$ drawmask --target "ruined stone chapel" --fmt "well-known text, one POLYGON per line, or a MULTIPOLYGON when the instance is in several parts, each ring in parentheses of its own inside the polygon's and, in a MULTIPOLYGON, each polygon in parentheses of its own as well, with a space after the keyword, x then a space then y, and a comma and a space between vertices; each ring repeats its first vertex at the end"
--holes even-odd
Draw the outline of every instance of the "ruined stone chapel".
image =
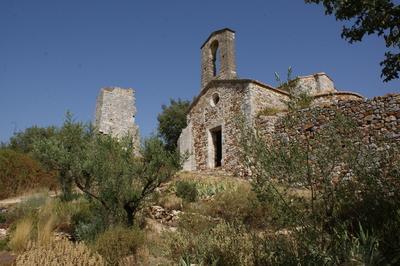
MULTIPOLYGON (((271 138, 280 131, 279 118, 286 113, 290 95, 288 91, 280 88, 276 88, 253 79, 238 78, 235 60, 235 32, 227 28, 213 32, 201 46, 201 86, 199 94, 191 103, 187 117, 187 126, 182 132, 178 141, 178 147, 180 152, 189 156, 182 166, 185 171, 201 171, 215 168, 238 174, 243 169, 241 165, 239 137, 240 133, 240 127, 237 122, 239 118, 245 120, 241 122, 261 129, 263 137, 271 138), (264 110, 275 110, 274 115, 264 115, 264 110)), ((338 91, 330 77, 324 73, 317 73, 311 75, 294 78, 294 92, 305 92, 311 100, 308 107, 299 111, 304 119, 304 123, 316 129, 322 125, 320 121, 315 121, 316 113, 319 120, 329 121, 335 112, 340 112, 354 119, 367 138, 373 139, 373 134, 382 135, 386 137, 400 140, 400 94, 391 94, 367 100, 358 94, 352 92, 338 91)), ((109 87, 101 90, 97 100, 94 125, 102 133, 120 137, 128 135, 132 137, 136 147, 140 144, 139 130, 135 122, 136 111, 135 102, 135 91, 131 89, 124 89, 117 87, 109 87)))
MULTIPOLYGON (((181 153, 187 153, 189 156, 183 166, 184 170, 190 171, 197 170, 204 170, 218 168, 229 171, 240 165, 238 138, 239 130, 236 121, 239 116, 244 117, 245 121, 254 124, 257 114, 264 109, 269 108, 284 110, 286 106, 284 101, 289 99, 289 92, 279 89, 255 80, 238 78, 235 60, 235 31, 226 28, 213 32, 201 46, 201 88, 199 94, 192 103, 187 118, 187 126, 181 133, 178 144, 181 153)), ((297 78, 296 90, 305 91, 313 97, 312 106, 346 100, 362 100, 363 96, 350 92, 340 92, 336 90, 333 82, 329 76, 324 73, 318 73, 311 75, 297 78)))

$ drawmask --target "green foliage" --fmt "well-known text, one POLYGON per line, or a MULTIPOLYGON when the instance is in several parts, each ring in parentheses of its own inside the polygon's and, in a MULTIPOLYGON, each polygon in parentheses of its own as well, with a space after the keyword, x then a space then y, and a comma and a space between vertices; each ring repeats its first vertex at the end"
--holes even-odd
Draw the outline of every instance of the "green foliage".
POLYGON ((48 127, 44 127, 32 126, 34 127, 27 128, 23 131, 18 132, 13 135, 10 139, 10 144, 7 146, 11 149, 21 152, 25 153, 29 153, 33 151, 34 142, 42 140, 47 139, 53 136, 57 133, 57 129, 53 126, 48 127))
POLYGON ((118 265, 119 261, 123 258, 130 255, 135 255, 139 247, 141 247, 144 243, 144 233, 138 229, 134 229, 117 226, 106 231, 102 234, 98 236, 95 243, 94 248, 106 261, 108 265, 118 265))
POLYGON ((42 168, 39 162, 28 155, 20 152, 9 149, 0 149, 0 199, 11 197, 36 188, 44 188, 46 187, 54 189, 56 186, 55 174, 42 168))
POLYGON ((198 192, 197 190, 196 183, 194 182, 183 180, 179 180, 181 181, 177 181, 175 185, 176 187, 176 195, 181 198, 189 202, 193 202, 197 200, 198 196, 198 192))
POLYGON ((158 130, 159 134, 164 141, 168 150, 172 151, 176 149, 177 145, 178 139, 182 131, 187 125, 186 116, 189 110, 190 102, 186 100, 182 100, 180 99, 176 100, 170 99, 170 106, 162 105, 162 112, 158 116, 158 123, 159 121, 158 130))
POLYGON ((92 215, 90 220, 85 219, 81 220, 77 220, 75 225, 74 227, 74 231, 73 233, 75 238, 81 241, 91 242, 94 241, 97 236, 106 230, 107 226, 107 225, 103 218, 99 215, 92 215))
POLYGON ((134 145, 130 136, 119 140, 106 135, 97 135, 89 125, 74 122, 71 115, 67 114, 66 120, 58 133, 52 138, 35 143, 35 151, 37 156, 50 167, 58 170, 61 185, 65 199, 71 199, 73 185, 77 186, 100 211, 108 225, 113 224, 124 223, 132 225, 136 213, 143 207, 145 202, 151 197, 155 189, 174 175, 180 167, 180 156, 175 152, 166 151, 161 141, 154 137, 145 141, 140 151, 141 157, 135 157, 134 145))
POLYGON ((118 223, 124 221, 129 225, 133 224, 134 215, 143 207, 145 202, 152 196, 156 188, 173 176, 180 167, 179 155, 165 150, 162 143, 157 138, 152 138, 145 141, 141 151, 141 157, 137 158, 133 155, 131 143, 117 140, 104 136, 97 136, 95 140, 88 152, 88 157, 86 167, 86 176, 76 182, 78 186, 98 204, 104 209, 107 214, 108 220, 112 223, 118 223))
POLYGON ((37 158, 49 169, 56 170, 58 173, 58 178, 61 189, 63 193, 62 197, 66 200, 71 200, 73 197, 73 190, 74 179, 78 178, 83 175, 84 162, 86 155, 86 151, 90 141, 94 136, 94 132, 90 125, 74 121, 71 113, 67 112, 64 123, 61 128, 57 129, 55 134, 49 138, 44 139, 40 139, 34 142, 33 149, 36 158, 37 158))
POLYGON ((343 26, 342 37, 351 43, 361 41, 365 35, 377 34, 379 36, 383 36, 387 47, 391 49, 385 53, 386 59, 380 63, 383 68, 381 76, 386 82, 395 79, 399 78, 400 66, 400 55, 399 51, 400 43, 399 25, 400 15, 400 5, 392 0, 349 0, 345 1, 339 0, 305 0, 306 3, 314 3, 318 4, 323 3, 326 14, 330 15, 334 14, 337 20, 344 21, 349 21, 353 23, 351 27, 343 26))

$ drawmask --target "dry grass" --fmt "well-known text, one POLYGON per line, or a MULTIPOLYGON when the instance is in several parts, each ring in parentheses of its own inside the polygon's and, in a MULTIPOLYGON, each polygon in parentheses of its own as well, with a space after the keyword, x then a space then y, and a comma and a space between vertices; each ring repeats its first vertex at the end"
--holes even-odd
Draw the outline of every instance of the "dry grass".
POLYGON ((33 226, 33 220, 31 217, 27 217, 22 220, 16 225, 16 228, 10 240, 9 245, 12 250, 16 252, 20 252, 24 251, 28 248, 29 244, 31 241, 33 226))
POLYGON ((34 245, 28 250, 17 257, 16 265, 33 265, 52 266, 61 265, 70 266, 77 265, 98 266, 105 265, 105 263, 101 256, 96 253, 93 253, 87 246, 82 243, 73 243, 65 239, 56 241, 52 240, 47 245, 34 245))
POLYGON ((39 245, 43 245, 47 244, 51 241, 53 234, 53 232, 59 220, 55 211, 56 202, 53 200, 48 200, 44 206, 40 209, 38 213, 37 230, 37 241, 39 245))

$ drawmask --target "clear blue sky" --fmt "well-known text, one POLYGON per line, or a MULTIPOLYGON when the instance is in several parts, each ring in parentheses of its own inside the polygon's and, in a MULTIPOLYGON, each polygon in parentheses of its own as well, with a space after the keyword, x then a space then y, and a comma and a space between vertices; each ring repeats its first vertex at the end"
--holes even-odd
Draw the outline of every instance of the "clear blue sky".
POLYGON ((390 92, 400 92, 400 80, 384 84, 381 79, 379 62, 383 59, 385 49, 384 40, 369 36, 361 43, 351 45, 340 38, 342 23, 335 21, 334 17, 325 16, 321 6, 307 5, 301 0, 267 1, 263 0, 231 1, 204 0, 200 1, 174 0, 165 1, 103 0, 0 0, 0 141, 7 141, 14 131, 34 125, 45 126, 53 124, 60 125, 67 110, 72 110, 77 120, 90 121, 94 114, 96 97, 101 87, 111 86, 130 87, 136 89, 138 114, 137 119, 142 135, 146 136, 154 132, 157 126, 157 117, 162 105, 168 103, 170 98, 192 99, 200 90, 200 46, 212 31, 226 27, 236 30, 237 71, 240 77, 256 79, 274 85, 274 72, 285 73, 289 65, 294 67, 294 75, 305 75, 322 71, 328 73, 334 80, 337 88, 357 92, 369 97, 380 95, 390 92))

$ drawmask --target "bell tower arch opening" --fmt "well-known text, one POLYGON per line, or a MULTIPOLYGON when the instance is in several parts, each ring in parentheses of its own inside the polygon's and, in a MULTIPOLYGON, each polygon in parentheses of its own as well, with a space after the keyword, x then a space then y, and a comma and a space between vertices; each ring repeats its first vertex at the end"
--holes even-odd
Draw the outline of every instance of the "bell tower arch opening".
POLYGON ((235 32, 230 29, 226 28, 214 32, 211 34, 201 47, 201 89, 205 88, 205 87, 211 80, 216 79, 233 79, 237 78, 235 58, 235 32))
POLYGON ((214 77, 218 75, 220 71, 220 55, 219 44, 217 40, 216 40, 212 42, 210 46, 210 50, 212 58, 213 71, 213 75, 214 77))

